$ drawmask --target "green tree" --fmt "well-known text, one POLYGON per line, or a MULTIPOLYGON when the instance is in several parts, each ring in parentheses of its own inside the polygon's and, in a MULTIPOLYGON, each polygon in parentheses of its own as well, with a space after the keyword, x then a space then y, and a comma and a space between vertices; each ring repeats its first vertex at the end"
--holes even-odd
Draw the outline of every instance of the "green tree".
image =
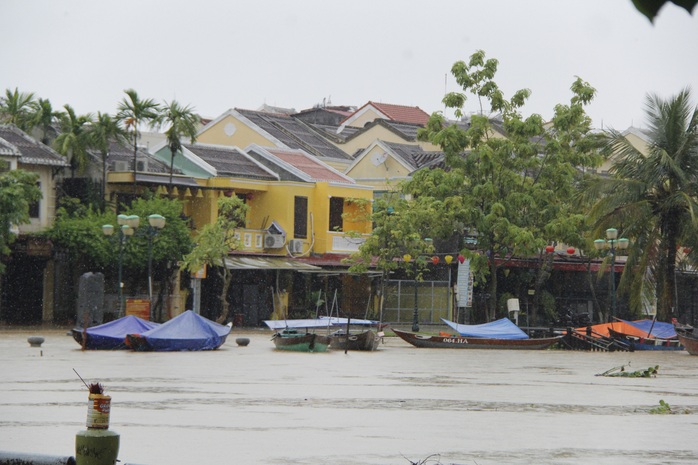
MULTIPOLYGON (((488 282, 488 321, 497 318, 497 269, 513 257, 531 256, 540 253, 546 244, 561 241, 574 245, 583 243, 584 216, 573 198, 584 181, 584 169, 598 165, 601 159, 598 152, 602 139, 591 131, 591 121, 583 109, 593 98, 596 90, 578 78, 571 87, 573 95, 568 105, 556 105, 553 120, 547 123, 537 113, 524 118, 520 112, 531 92, 527 89, 520 90, 507 100, 494 80, 498 65, 496 59, 486 59, 484 52, 477 51, 468 62, 460 61, 453 65, 452 73, 464 92, 447 93, 442 102, 460 119, 469 93, 478 99, 481 113, 470 116, 469 125, 452 124, 440 113, 433 114, 427 126, 419 132, 419 137, 441 146, 444 151, 448 173, 436 170, 417 172, 402 190, 416 198, 430 198, 434 214, 432 224, 446 220, 445 231, 466 230, 478 240, 474 250, 463 249, 462 253, 469 258, 476 282, 488 282), (492 113, 498 115, 494 118, 484 112, 486 103, 492 113), (449 180, 444 186, 442 179, 449 180)), ((532 321, 537 317, 534 305, 532 321)))
POLYGON ((373 223, 373 229, 371 234, 355 253, 346 261, 350 266, 349 271, 361 274, 371 268, 375 268, 381 272, 381 296, 379 314, 382 320, 385 293, 385 284, 391 272, 401 268, 416 279, 420 279, 421 273, 426 265, 425 254, 431 254, 434 248, 426 239, 431 237, 433 229, 423 221, 425 217, 424 212, 420 205, 408 202, 397 193, 385 195, 375 200, 370 219, 373 223), (405 260, 405 256, 409 256, 411 260, 405 260))
POLYGON ((228 290, 232 281, 232 275, 225 263, 225 259, 231 250, 237 250, 240 246, 240 241, 235 235, 235 229, 245 225, 246 217, 249 207, 238 197, 234 196, 230 197, 223 197, 218 200, 218 217, 216 222, 205 225, 195 239, 195 248, 182 259, 182 268, 194 273, 206 266, 216 270, 223 283, 219 298, 222 310, 217 322, 224 323, 228 318, 229 313, 228 290))
POLYGON ((28 130, 28 121, 35 108, 36 102, 34 93, 29 93, 19 92, 17 87, 15 90, 6 89, 4 98, 0 98, 0 122, 14 125, 24 131, 28 130))
POLYGON ((3 259, 11 253, 10 246, 15 239, 15 234, 12 230, 13 226, 29 223, 29 208, 31 204, 41 200, 42 194, 36 183, 39 175, 22 170, 13 170, 0 174, 0 276, 5 270, 3 259))
POLYGON ((61 112, 57 112, 53 110, 51 103, 48 99, 39 98, 34 106, 34 110, 28 115, 27 126, 28 129, 38 129, 40 136, 40 141, 45 145, 50 145, 51 139, 51 135, 55 133, 54 124, 60 120, 61 112))
POLYGON ((651 21, 653 21, 662 7, 667 3, 672 3, 686 10, 690 15, 698 1, 696 0, 632 0, 632 2, 638 11, 647 17, 651 21))
POLYGON ((687 89, 666 100, 654 95, 648 95, 646 104, 649 144, 646 154, 631 144, 623 134, 614 130, 609 131, 610 145, 614 155, 610 179, 600 181, 589 190, 600 198, 592 210, 593 217, 597 219, 597 232, 613 226, 620 226, 620 233, 633 241, 621 283, 622 287, 630 286, 630 303, 633 309, 639 312, 643 300, 657 300, 657 318, 663 321, 669 320, 675 307, 677 248, 681 245, 698 246, 698 239, 695 232, 698 228, 696 213, 698 207, 698 108, 691 103, 691 92, 687 89), (647 272, 629 273, 635 269, 647 272))
POLYGON ((189 137, 191 143, 195 143, 198 128, 201 118, 196 112, 194 108, 188 105, 184 107, 175 101, 172 101, 161 108, 160 121, 169 127, 164 131, 171 154, 170 173, 169 183, 171 188, 172 183, 175 154, 182 150, 181 136, 189 137))
POLYGON ((53 144, 56 151, 67 158, 71 166, 72 176, 83 173, 87 166, 89 159, 88 154, 88 150, 90 146, 89 133, 89 128, 93 121, 93 114, 80 115, 76 115, 75 111, 69 104, 64 105, 65 112, 61 113, 60 120, 60 129, 61 133, 57 136, 53 144))
POLYGON ((126 140, 128 135, 111 115, 104 113, 98 112, 97 116, 88 129, 88 143, 91 148, 99 151, 102 161, 102 172, 101 195, 102 206, 103 208, 106 196, 107 166, 107 161, 111 143, 120 143, 126 140))
POLYGON ((136 193, 137 185, 136 177, 137 165, 138 141, 140 137, 140 127, 143 125, 151 127, 157 124, 159 117, 159 105, 152 99, 141 99, 135 90, 131 89, 123 91, 127 94, 118 105, 116 119, 123 128, 131 134, 131 139, 134 153, 133 164, 133 192, 136 193))
MULTIPOLYGON (((121 212, 126 215, 136 215, 141 218, 141 222, 135 233, 123 245, 123 265, 131 282, 130 288, 143 287, 147 281, 144 276, 148 268, 148 252, 147 217, 152 214, 158 214, 166 217, 166 225, 152 241, 152 256, 155 270, 166 270, 162 273, 164 283, 177 268, 177 262, 186 254, 190 252, 192 244, 189 227, 182 214, 183 210, 182 203, 178 200, 159 197, 139 198, 121 212)), ((58 210, 54 224, 46 233, 56 247, 66 251, 69 258, 75 267, 82 269, 116 270, 119 258, 119 242, 103 235, 102 226, 106 224, 117 225, 115 212, 100 212, 82 204, 76 199, 66 199, 58 210)), ((155 303, 156 307, 162 303, 160 298, 155 303)))

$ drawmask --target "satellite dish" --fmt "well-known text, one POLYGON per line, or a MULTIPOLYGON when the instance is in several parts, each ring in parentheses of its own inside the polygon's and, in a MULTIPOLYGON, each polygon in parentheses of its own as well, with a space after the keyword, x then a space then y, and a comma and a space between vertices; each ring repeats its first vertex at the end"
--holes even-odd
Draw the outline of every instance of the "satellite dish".
POLYGON ((384 163, 387 158, 387 153, 376 153, 371 156, 371 160, 372 162, 375 166, 379 166, 380 164, 384 163))

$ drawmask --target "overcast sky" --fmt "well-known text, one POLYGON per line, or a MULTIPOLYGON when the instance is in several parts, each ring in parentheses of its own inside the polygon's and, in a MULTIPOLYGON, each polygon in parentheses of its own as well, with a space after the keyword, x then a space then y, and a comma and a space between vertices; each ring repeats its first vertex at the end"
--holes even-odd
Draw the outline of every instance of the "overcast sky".
MULTIPOLYGON (((588 111, 596 127, 644 127, 644 103, 649 92, 667 99, 689 85, 698 101, 698 8, 693 16, 672 4, 665 5, 653 25, 632 6, 631 0, 345 0, 195 0, 0 0, 0 91, 16 88, 50 100, 55 109, 69 103, 79 113, 115 111, 127 88, 134 88, 142 97, 193 105, 202 116, 215 117, 230 108, 258 109, 263 103, 302 110, 323 103, 360 106, 368 101, 417 106, 430 113, 441 110, 444 92, 459 90, 449 70, 455 61, 466 60, 478 49, 499 60, 498 83, 507 96, 524 87, 533 92, 524 112, 551 118, 555 104, 569 102, 571 84, 578 75, 599 91, 588 111)), ((476 111, 476 102, 469 99, 466 110, 476 111)))

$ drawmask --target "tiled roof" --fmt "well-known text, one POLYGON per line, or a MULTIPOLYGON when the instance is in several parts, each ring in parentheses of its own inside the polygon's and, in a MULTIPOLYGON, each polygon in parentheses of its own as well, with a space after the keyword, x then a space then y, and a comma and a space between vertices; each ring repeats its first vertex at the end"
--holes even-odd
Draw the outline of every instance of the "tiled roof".
POLYGON ((332 168, 317 160, 300 150, 286 150, 282 149, 266 148, 269 153, 275 157, 307 175, 310 181, 321 182, 323 181, 330 182, 350 184, 356 184, 353 180, 332 169, 332 168))
POLYGON ((351 157, 314 131, 312 127, 295 118, 281 114, 267 113, 248 110, 237 109, 235 110, 245 117, 277 139, 290 149, 300 149, 314 156, 350 160, 351 157))
POLYGON ((374 107, 394 121, 406 123, 410 123, 425 126, 429 119, 429 114, 425 112, 418 107, 413 107, 400 105, 388 104, 373 102, 368 102, 374 107))
POLYGON ((233 147, 219 146, 204 144, 184 144, 185 148, 215 168, 219 176, 237 177, 269 180, 273 180, 277 179, 274 175, 265 170, 253 161, 246 155, 238 149, 233 147))
POLYGON ((431 165, 438 162, 439 160, 443 160, 444 156, 443 152, 433 152, 425 151, 417 145, 392 143, 383 141, 383 143, 387 146, 398 156, 415 169, 419 169, 427 165, 431 165))
POLYGON ((19 162, 24 164, 56 166, 66 167, 70 166, 64 157, 51 148, 35 140, 16 127, 11 125, 0 125, 0 140, 4 149, 8 150, 8 154, 13 151, 20 154, 19 162))
MULTIPOLYGON (((133 170, 133 157, 134 159, 133 147, 111 141, 107 159, 108 163, 112 164, 116 161, 123 161, 128 164, 129 170, 133 170)), ((169 165, 154 157, 147 152, 139 148, 137 156, 139 160, 147 159, 147 172, 158 173, 170 173, 169 165)), ((91 151, 93 157, 101 160, 101 154, 95 150, 91 151)), ((174 174, 181 174, 181 171, 176 166, 173 171, 174 174)))

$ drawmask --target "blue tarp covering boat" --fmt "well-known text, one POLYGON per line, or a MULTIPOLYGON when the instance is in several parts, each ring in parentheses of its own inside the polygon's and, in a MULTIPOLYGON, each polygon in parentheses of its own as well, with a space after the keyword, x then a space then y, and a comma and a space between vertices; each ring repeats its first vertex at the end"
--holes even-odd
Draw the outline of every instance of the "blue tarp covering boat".
POLYGON ((157 327, 139 334, 128 334, 128 340, 134 350, 145 351, 189 351, 212 350, 216 349, 224 343, 232 327, 219 324, 188 310, 157 327))
POLYGON ((464 337, 500 339, 517 340, 530 338, 527 334, 507 318, 504 318, 487 323, 476 325, 469 325, 459 324, 442 318, 442 321, 464 337))
POLYGON ((644 319, 642 320, 630 321, 620 320, 648 334, 648 337, 650 337, 661 339, 676 339, 677 336, 674 325, 670 323, 655 321, 648 319, 644 319))
POLYGON ((159 323, 147 321, 132 315, 128 315, 116 320, 96 326, 85 329, 81 328, 73 328, 72 333, 73 337, 79 344, 83 345, 83 337, 86 336, 84 347, 91 350, 123 350, 131 348, 126 344, 126 335, 134 333, 142 333, 159 326, 159 323))

